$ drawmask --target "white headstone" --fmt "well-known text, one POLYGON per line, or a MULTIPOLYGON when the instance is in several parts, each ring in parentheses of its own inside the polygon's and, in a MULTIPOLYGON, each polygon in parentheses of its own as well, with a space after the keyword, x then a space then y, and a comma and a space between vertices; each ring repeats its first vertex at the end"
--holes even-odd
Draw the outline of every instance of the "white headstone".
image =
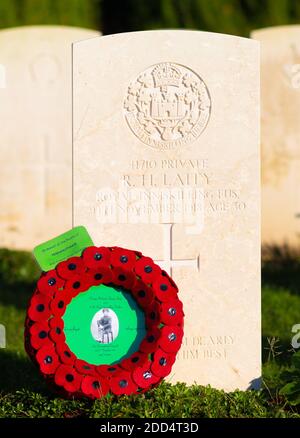
POLYGON ((0 118, 1 122, 0 143, 0 246, 29 249, 36 245, 69 229, 72 224, 71 202, 72 198, 72 125, 71 46, 72 42, 91 37, 99 36, 99 32, 77 28, 58 26, 35 26, 18 28, 0 31, 0 118))
POLYGON ((252 37, 261 42, 261 138, 262 160, 262 238, 264 244, 280 244, 287 243, 292 246, 298 246, 300 242, 300 107, 300 25, 270 28, 254 31, 252 37))
POLYGON ((179 288, 185 311, 185 338, 170 378, 172 382, 183 381, 189 384, 195 382, 229 390, 258 387, 261 370, 260 289, 260 248, 259 219, 260 201, 259 176, 259 44, 252 40, 225 35, 193 31, 150 31, 107 36, 77 43, 73 46, 74 126, 74 222, 87 226, 97 245, 116 245, 136 249, 153 258, 171 273, 179 288))

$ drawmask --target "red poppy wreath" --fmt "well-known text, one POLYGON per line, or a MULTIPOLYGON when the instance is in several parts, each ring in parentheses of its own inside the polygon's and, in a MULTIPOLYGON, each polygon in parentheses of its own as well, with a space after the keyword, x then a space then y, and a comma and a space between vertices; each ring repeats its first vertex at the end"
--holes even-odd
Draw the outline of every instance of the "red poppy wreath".
POLYGON ((64 396, 99 398, 111 392, 117 395, 140 393, 152 388, 170 373, 183 337, 183 320, 184 316, 182 304, 178 297, 178 289, 172 278, 149 258, 136 251, 115 247, 98 247, 92 246, 85 249, 80 257, 72 257, 58 264, 55 269, 42 273, 28 307, 25 325, 25 348, 30 357, 38 366, 42 374, 53 388, 64 396), (136 317, 131 303, 127 310, 129 316, 118 321, 113 307, 122 310, 122 294, 128 295, 143 317, 144 331, 139 329, 140 319, 136 317), (133 332, 128 326, 131 317, 136 323, 136 333, 142 333, 142 337, 137 337, 128 349, 126 344, 133 332), (87 323, 88 329, 81 329, 81 324, 97 311, 92 324, 87 323), (100 347, 105 354, 100 361, 94 360, 95 354, 99 356, 100 347), (99 296, 104 304, 100 312, 96 305, 99 296), (114 344, 119 346, 116 351, 119 355, 117 361, 112 348, 114 344), (120 333, 115 341, 116 331, 122 332, 122 327, 125 334, 123 338, 120 333), (87 347, 85 339, 91 339, 91 347, 87 347), (113 290, 113 304, 108 302, 113 290), (103 363, 103 359, 113 358, 103 363), (90 354, 85 355, 86 349, 90 354))

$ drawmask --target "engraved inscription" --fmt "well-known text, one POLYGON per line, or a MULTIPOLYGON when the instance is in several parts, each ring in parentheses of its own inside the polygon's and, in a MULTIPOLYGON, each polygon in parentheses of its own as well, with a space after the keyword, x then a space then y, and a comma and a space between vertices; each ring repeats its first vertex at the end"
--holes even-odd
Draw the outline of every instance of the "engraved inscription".
POLYGON ((150 67, 142 73, 129 85, 124 103, 125 117, 129 126, 135 135, 143 142, 154 148, 162 150, 174 149, 194 141, 203 131, 208 123, 211 107, 211 99, 206 85, 200 76, 187 67, 174 63, 164 62, 150 67))
POLYGON ((198 336, 184 337, 183 339, 182 346, 177 356, 177 359, 186 360, 194 360, 213 359, 226 360, 230 355, 233 346, 236 344, 234 336, 230 335, 219 335, 215 336, 198 336))
MULTIPOLYGON (((119 185, 116 189, 108 188, 100 188, 96 193, 95 202, 90 206, 89 213, 96 218, 97 223, 153 223, 163 224, 170 223, 180 223, 188 225, 199 225, 204 223, 204 218, 214 217, 229 213, 242 215, 248 207, 242 189, 233 184, 224 186, 216 184, 216 175, 207 158, 202 158, 150 160, 139 159, 130 161, 130 167, 124 169, 125 173, 120 175, 119 185)), ((201 231, 197 228, 196 235, 201 231)))

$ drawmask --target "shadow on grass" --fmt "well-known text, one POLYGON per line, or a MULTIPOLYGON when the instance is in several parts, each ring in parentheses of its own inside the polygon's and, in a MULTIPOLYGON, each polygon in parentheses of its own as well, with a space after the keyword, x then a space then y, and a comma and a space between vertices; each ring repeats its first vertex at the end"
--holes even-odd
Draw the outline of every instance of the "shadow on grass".
POLYGON ((40 270, 31 253, 24 251, 19 251, 0 248, 0 304, 5 306, 12 305, 19 309, 26 309, 28 301, 33 292, 40 274, 40 270))
POLYGON ((262 284, 274 287, 289 289, 291 293, 300 295, 300 247, 292 248, 287 245, 280 246, 274 245, 262 246, 262 284))
POLYGON ((1 289, 0 298, 0 304, 4 306, 12 305, 18 309, 26 309, 30 298, 34 291, 37 283, 31 283, 17 282, 13 284, 8 284, 4 282, 0 281, 0 291, 1 289))
POLYGON ((47 393, 47 388, 46 384, 39 374, 38 370, 30 360, 30 359, 19 355, 16 353, 4 350, 0 350, 0 391, 13 391, 21 389, 28 389, 32 391, 38 391, 42 393, 47 393))

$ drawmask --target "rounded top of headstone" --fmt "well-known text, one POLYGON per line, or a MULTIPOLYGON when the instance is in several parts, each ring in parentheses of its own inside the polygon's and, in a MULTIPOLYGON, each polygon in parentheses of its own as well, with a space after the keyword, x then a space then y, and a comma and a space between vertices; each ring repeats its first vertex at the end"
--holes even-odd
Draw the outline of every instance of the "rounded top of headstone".
POLYGON ((75 44, 88 44, 97 43, 97 40, 104 44, 111 44, 115 41, 131 39, 150 40, 162 37, 164 38, 177 36, 179 38, 191 40, 195 38, 217 42, 217 41, 230 43, 232 41, 240 42, 238 44, 247 44, 251 46, 255 45, 252 39, 235 35, 218 33, 216 32, 209 32, 196 30, 178 29, 160 29, 156 30, 150 30, 129 32, 125 32, 100 36, 90 39, 76 42, 75 44))
POLYGON ((300 24, 296 24, 294 25, 289 25, 275 26, 258 29, 253 30, 250 34, 251 38, 259 40, 263 39, 266 40, 270 39, 274 40, 274 38, 287 39, 285 38, 290 37, 293 35, 297 36, 299 39, 300 25, 300 24))

